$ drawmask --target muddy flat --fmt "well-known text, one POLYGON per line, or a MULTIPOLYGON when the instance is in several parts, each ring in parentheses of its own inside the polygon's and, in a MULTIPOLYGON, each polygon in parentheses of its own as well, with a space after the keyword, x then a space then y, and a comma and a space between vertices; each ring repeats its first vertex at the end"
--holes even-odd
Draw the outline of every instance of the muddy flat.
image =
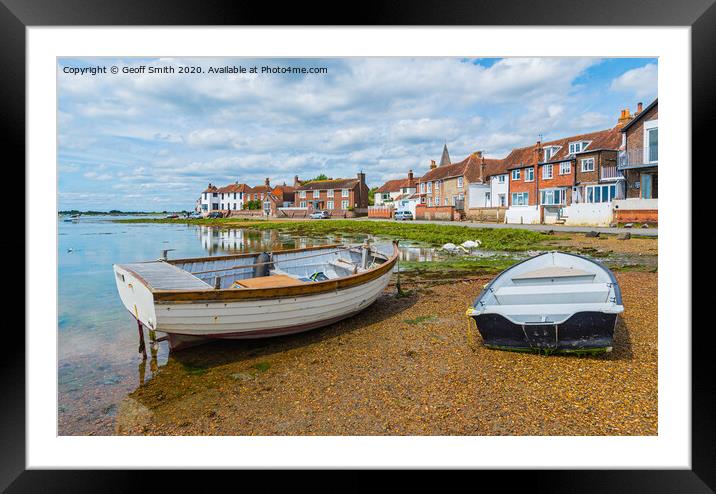
POLYGON ((185 435, 653 435, 657 434, 657 273, 640 272, 618 272, 626 310, 617 327, 613 353, 596 356, 549 356, 498 351, 483 348, 478 332, 468 335, 465 309, 490 277, 475 281, 418 287, 408 296, 397 298, 393 288, 361 315, 321 330, 277 339, 248 342, 218 342, 174 354, 156 376, 129 395, 119 406, 116 423, 118 434, 185 435))

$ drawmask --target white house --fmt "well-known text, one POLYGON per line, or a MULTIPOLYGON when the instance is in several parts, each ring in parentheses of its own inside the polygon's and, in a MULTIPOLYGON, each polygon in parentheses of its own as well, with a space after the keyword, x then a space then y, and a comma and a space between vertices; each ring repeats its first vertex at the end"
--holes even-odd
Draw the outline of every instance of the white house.
MULTIPOLYGON (((408 175, 406 179, 401 179, 389 180, 376 190, 374 197, 374 205, 378 206, 383 205, 392 205, 400 209, 399 205, 394 201, 400 199, 407 205, 407 198, 417 192, 418 181, 420 177, 414 177, 412 170, 409 170, 408 175)), ((412 211, 414 214, 414 205, 412 211)))
POLYGON ((251 189, 248 185, 236 183, 219 188, 210 183, 207 188, 201 194, 198 204, 201 213, 206 214, 213 211, 237 211, 242 209, 244 204, 248 199, 248 194, 251 189))

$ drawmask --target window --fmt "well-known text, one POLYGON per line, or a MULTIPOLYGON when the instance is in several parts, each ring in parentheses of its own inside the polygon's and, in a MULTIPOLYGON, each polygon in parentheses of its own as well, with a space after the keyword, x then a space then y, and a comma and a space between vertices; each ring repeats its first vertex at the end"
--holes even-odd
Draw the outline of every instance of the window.
POLYGON ((485 201, 487 206, 489 206, 491 202, 491 194, 490 192, 486 192, 485 195, 485 201))
POLYGON ((233 207, 234 205, 233 209, 235 210, 239 209, 237 207, 237 203, 234 202, 233 207))
POLYGON ((498 194, 498 198, 499 206, 502 207, 506 206, 506 199, 505 194, 498 194))
POLYGON ((342 189, 342 197, 349 197, 349 189, 342 189))
POLYGON ((383 193, 382 195, 382 199, 385 200, 390 200, 390 194, 388 193, 383 193))
POLYGON ((421 193, 425 193, 425 183, 420 183, 420 191, 421 193))
POLYGON ((616 184, 609 185, 604 185, 586 186, 585 189, 586 203, 603 203, 610 202, 616 197, 616 184))
POLYGON ((505 183, 505 175, 499 175, 498 178, 498 183, 502 184, 505 183))
POLYGON ((332 189, 328 189, 327 192, 327 197, 334 197, 334 190, 332 189))
POLYGON ((341 204, 341 208, 345 210, 347 210, 349 207, 349 201, 347 200, 342 200, 341 204))
POLYGON ((534 169, 535 168, 531 167, 525 169, 525 177, 524 182, 529 182, 534 181, 534 169))
POLYGON ((521 206, 528 205, 529 199, 529 193, 527 192, 522 192, 520 193, 512 193, 512 205, 517 206, 521 206))
POLYGON ((314 190, 312 196, 315 200, 316 199, 320 198, 320 190, 314 190))
POLYGON ((545 189, 540 191, 540 203, 543 205, 562 205, 566 204, 566 189, 545 189))
POLYGON ((653 163, 658 161, 658 120, 644 122, 644 163, 653 163))
POLYGON ((557 152, 560 148, 560 146, 549 146, 544 149, 544 161, 547 161, 553 157, 557 152))
POLYGON ((428 182, 427 185, 427 191, 428 193, 432 193, 432 184, 433 184, 432 182, 428 182))
POLYGON ((440 205, 440 198, 439 194, 436 193, 434 200, 435 200, 435 205, 438 206, 440 205))
POLYGON ((334 209, 334 201, 330 200, 328 201, 327 202, 327 209, 332 210, 334 209))
POLYGON ((447 206, 449 205, 449 201, 447 197, 445 197, 444 200, 444 205, 447 206))
POLYGON ((560 168, 559 173, 561 175, 569 174, 571 171, 571 163, 569 162, 564 162, 560 164, 560 168))
POLYGON ((549 165, 544 165, 542 171, 542 178, 545 179, 549 179, 553 178, 553 165, 551 164, 547 164, 549 165))
POLYGON ((512 171, 512 180, 519 180, 520 178, 520 169, 517 169, 512 171))
POLYGON ((578 153, 584 151, 587 147, 589 143, 588 141, 583 141, 579 142, 573 142, 569 143, 569 154, 573 154, 578 153))
POLYGON ((432 205, 432 199, 433 198, 429 197, 427 203, 430 208, 432 205))
POLYGON ((306 201, 300 201, 300 207, 302 208, 306 208, 307 206, 307 205, 306 201))
POLYGON ((306 198, 306 192, 305 190, 301 190, 300 193, 300 198, 306 198))
POLYGON ((581 162, 581 171, 584 172, 590 172, 595 170, 595 165, 594 158, 588 158, 586 159, 582 159, 581 162))
POLYGON ((213 198, 214 197, 218 197, 218 193, 212 193, 213 198))
POLYGON ((458 177, 457 180, 457 186, 458 188, 462 188, 463 186, 463 177, 458 177))
POLYGON ((443 182, 439 180, 435 182, 435 191, 437 194, 440 189, 442 183, 443 182))

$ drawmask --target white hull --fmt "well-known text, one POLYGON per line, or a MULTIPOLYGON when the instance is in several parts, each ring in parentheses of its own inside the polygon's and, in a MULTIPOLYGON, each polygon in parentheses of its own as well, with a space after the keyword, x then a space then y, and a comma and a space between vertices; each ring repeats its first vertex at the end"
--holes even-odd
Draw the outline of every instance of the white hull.
POLYGON ((300 327, 324 320, 333 320, 346 317, 367 307, 374 302, 389 282, 392 273, 388 272, 383 276, 365 284, 329 293, 267 300, 252 300, 229 302, 191 303, 162 303, 155 306, 158 331, 188 335, 221 337, 232 334, 268 330, 276 330, 300 327))

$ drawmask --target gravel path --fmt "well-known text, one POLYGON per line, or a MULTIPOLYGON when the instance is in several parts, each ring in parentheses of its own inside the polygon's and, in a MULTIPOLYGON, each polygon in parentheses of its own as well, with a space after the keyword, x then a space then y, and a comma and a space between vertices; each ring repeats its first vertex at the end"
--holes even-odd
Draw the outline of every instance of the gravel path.
POLYGON ((481 280, 417 288, 410 296, 398 298, 390 291, 363 314, 324 329, 283 338, 253 342, 221 342, 174 354, 154 379, 132 393, 118 408, 117 434, 246 435, 657 435, 657 273, 625 272, 617 274, 623 293, 626 311, 617 328, 613 353, 600 356, 545 356, 489 350, 483 347, 477 333, 473 350, 467 345, 465 309, 490 277, 481 280))

